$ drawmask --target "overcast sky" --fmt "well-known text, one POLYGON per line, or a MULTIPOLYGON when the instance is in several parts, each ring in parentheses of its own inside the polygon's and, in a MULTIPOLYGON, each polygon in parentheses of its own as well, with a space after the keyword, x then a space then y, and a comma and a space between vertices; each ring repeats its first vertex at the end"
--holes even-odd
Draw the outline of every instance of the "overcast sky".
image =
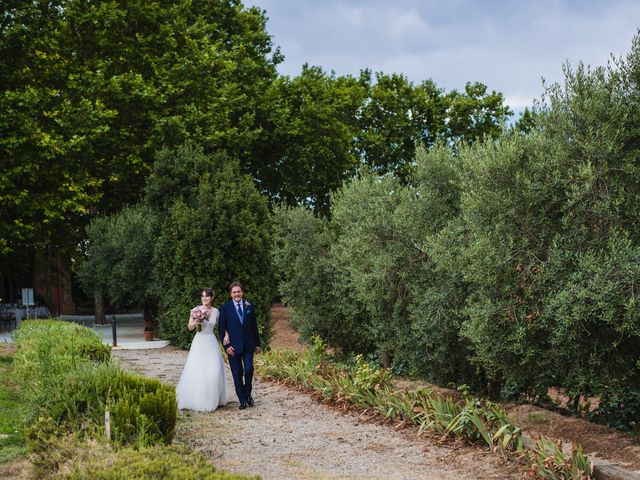
POLYGON ((579 61, 592 66, 605 65, 612 55, 625 55, 630 51, 632 39, 640 26, 640 0, 393 0, 244 0, 245 5, 255 5, 265 10, 268 18, 267 29, 286 58, 278 71, 284 75, 294 76, 299 74, 304 63, 320 66, 327 72, 334 70, 337 75, 356 74, 365 68, 386 73, 403 73, 415 84, 431 77, 440 88, 447 90, 462 89, 467 81, 478 81, 504 94, 507 102, 515 111, 520 111, 543 93, 541 78, 553 82, 562 80, 562 65, 568 60, 574 65, 579 61))

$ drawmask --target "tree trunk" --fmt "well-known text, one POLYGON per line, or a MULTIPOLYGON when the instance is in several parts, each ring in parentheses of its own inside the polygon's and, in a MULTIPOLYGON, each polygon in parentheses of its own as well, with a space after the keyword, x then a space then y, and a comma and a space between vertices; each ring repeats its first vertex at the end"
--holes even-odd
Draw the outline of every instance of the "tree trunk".
POLYGON ((386 369, 390 368, 391 364, 391 355, 390 351, 386 350, 382 353, 382 357, 383 367, 386 369))
POLYGON ((144 305, 144 311, 143 315, 144 323, 144 332, 145 340, 153 340, 153 336, 155 328, 155 320, 153 304, 147 300, 144 305))
POLYGON ((490 380, 487 384, 487 394, 488 398, 492 401, 496 401, 500 400, 500 396, 502 384, 502 379, 496 379, 490 380))
POLYGON ((95 320, 96 324, 105 325, 107 322, 105 314, 104 299, 103 290, 101 286, 96 286, 94 290, 94 298, 95 320))

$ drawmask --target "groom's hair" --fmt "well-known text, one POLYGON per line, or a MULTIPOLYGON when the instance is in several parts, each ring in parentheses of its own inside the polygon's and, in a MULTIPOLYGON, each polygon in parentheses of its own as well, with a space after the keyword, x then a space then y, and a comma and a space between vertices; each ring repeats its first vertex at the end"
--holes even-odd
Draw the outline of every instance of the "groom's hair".
POLYGON ((232 289, 237 286, 237 287, 241 287, 239 288, 244 291, 244 289, 241 283, 239 282, 233 282, 229 287, 229 291, 230 293, 232 289))

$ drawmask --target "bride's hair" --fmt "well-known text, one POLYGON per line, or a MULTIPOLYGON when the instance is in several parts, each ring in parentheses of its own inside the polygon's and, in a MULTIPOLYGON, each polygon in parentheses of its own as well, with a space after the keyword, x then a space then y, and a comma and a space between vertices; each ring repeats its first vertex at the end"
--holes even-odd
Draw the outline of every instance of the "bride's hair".
POLYGON ((212 288, 202 288, 200 292, 200 295, 204 294, 208 297, 215 298, 215 296, 214 292, 212 288))

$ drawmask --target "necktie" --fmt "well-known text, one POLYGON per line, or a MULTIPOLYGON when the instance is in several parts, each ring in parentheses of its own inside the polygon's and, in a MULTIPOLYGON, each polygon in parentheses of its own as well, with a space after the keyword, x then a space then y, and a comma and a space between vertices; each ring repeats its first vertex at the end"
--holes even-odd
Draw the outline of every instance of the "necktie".
POLYGON ((238 315, 240 319, 241 324, 242 324, 244 319, 243 318, 243 311, 240 303, 236 304, 238 315))

